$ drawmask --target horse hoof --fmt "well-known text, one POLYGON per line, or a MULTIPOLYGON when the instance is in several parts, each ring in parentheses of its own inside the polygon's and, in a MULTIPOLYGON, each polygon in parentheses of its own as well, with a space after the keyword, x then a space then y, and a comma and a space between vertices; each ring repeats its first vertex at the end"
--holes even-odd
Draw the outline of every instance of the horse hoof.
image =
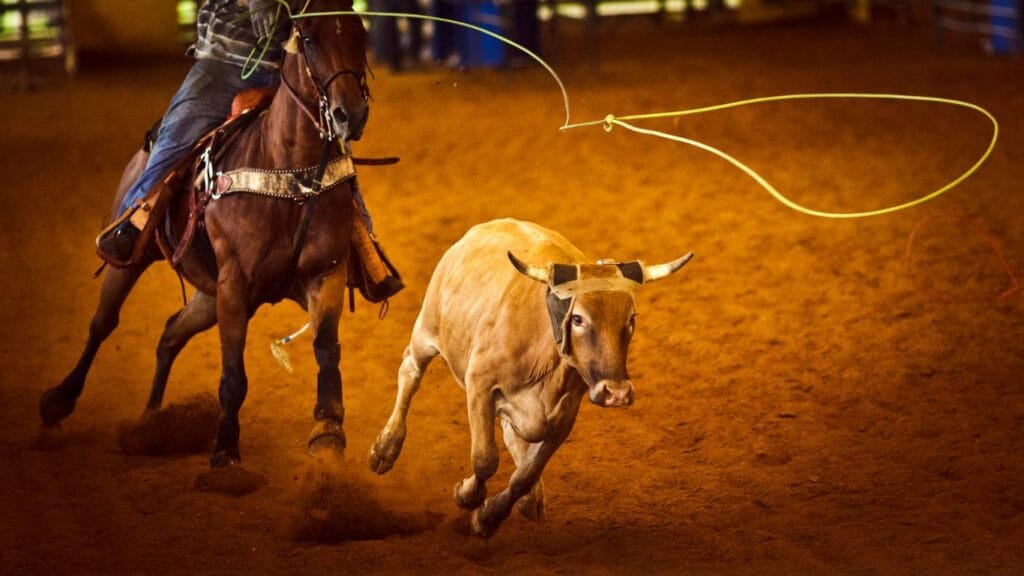
POLYGON ((375 441, 369 456, 369 465, 371 470, 378 475, 383 475, 391 469, 401 452, 404 443, 405 433, 404 429, 390 433, 386 431, 382 431, 375 441))
POLYGON ((335 454, 339 455, 344 453, 347 443, 341 422, 334 420, 326 419, 317 422, 308 440, 308 448, 311 454, 316 455, 327 453, 335 454))
POLYGON ((219 450, 212 455, 210 461, 210 466, 212 469, 225 468, 231 466, 236 466, 240 465, 241 458, 237 453, 232 455, 225 450, 219 450))
POLYGON ((476 509, 483 503, 486 498, 486 490, 481 482, 476 483, 477 488, 473 493, 466 495, 462 494, 466 480, 461 480, 455 486, 453 490, 453 497, 456 503, 460 508, 468 510, 476 509))
POLYGON ((42 396, 40 400, 39 409, 40 416, 45 427, 52 427, 58 424, 72 413, 75 407, 76 400, 70 397, 58 387, 54 387, 47 390, 42 396))

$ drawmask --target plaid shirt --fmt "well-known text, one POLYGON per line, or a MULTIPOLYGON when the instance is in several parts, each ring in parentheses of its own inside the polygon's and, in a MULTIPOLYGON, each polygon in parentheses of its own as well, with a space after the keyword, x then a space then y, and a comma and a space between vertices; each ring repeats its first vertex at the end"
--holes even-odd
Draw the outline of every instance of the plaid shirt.
MULTIPOLYGON (((187 53, 198 59, 211 59, 242 66, 250 56, 258 41, 252 28, 248 7, 240 4, 235 0, 206 0, 197 13, 197 40, 189 49, 187 53)), ((289 32, 287 25, 282 25, 259 65, 260 69, 277 69, 283 55, 282 44, 289 32)), ((254 63, 262 48, 258 48, 253 56, 254 63)))

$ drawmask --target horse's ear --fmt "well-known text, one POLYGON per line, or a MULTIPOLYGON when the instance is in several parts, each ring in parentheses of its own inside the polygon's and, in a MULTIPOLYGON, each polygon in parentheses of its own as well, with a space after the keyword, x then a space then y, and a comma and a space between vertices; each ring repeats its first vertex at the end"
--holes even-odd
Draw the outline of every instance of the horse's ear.
POLYGON ((292 31, 287 42, 283 46, 284 52, 291 54, 298 54, 298 31, 297 27, 293 26, 292 31))

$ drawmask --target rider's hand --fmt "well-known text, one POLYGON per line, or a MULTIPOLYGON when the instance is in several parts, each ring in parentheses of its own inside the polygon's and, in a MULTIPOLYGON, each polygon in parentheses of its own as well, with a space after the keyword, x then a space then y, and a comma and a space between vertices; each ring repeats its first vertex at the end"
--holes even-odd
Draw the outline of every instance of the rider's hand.
POLYGON ((276 30, 277 18, 279 5, 277 0, 249 0, 249 9, 252 27, 257 39, 264 39, 273 36, 276 30))

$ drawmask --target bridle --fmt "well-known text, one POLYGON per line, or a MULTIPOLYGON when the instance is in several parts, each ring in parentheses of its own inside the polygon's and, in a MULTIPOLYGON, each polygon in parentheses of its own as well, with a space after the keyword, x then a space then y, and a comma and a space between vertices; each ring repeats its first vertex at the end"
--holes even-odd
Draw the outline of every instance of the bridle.
POLYGON ((360 86, 361 96, 364 101, 369 100, 369 93, 365 71, 361 73, 349 68, 342 68, 335 71, 323 82, 319 80, 310 65, 310 60, 305 48, 307 42, 311 42, 311 37, 306 35, 297 22, 293 21, 294 28, 289 43, 293 43, 307 77, 313 85, 317 106, 317 115, 312 112, 308 103, 303 97, 287 80, 285 76, 281 74, 281 81, 289 95, 293 98, 300 109, 318 131, 321 139, 326 143, 335 142, 340 135, 335 133, 333 124, 330 120, 330 104, 327 91, 331 84, 339 78, 348 75, 352 76, 360 86))

